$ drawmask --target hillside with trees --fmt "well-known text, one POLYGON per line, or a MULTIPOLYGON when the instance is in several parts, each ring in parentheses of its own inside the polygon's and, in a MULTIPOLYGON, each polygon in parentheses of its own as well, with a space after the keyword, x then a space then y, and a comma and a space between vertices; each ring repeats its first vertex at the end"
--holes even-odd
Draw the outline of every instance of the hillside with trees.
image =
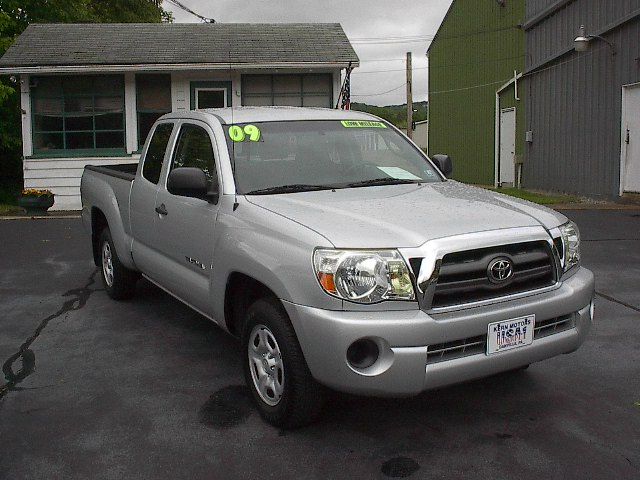
MULTIPOLYGON (((351 105, 352 109, 369 113, 383 118, 401 129, 406 129, 407 117, 407 105, 376 106, 363 103, 352 103, 351 105)), ((428 102, 427 101, 414 103, 414 110, 418 110, 414 114, 414 121, 419 122, 427 119, 428 111, 428 102)))

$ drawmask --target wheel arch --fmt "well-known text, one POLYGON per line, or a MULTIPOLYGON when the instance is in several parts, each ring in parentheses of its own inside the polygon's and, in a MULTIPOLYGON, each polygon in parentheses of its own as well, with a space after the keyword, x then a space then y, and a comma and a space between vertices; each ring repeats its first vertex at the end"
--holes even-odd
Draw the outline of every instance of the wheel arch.
POLYGON ((256 300, 263 298, 268 298, 279 304, 286 316, 286 311, 280 300, 274 291, 265 284, 251 276, 238 271, 234 271, 228 276, 226 284, 224 299, 224 315, 225 325, 228 331, 234 336, 239 337, 241 333, 240 329, 247 310, 256 300))
POLYGON ((100 235, 104 228, 109 228, 116 252, 121 263, 127 268, 132 270, 136 270, 131 254, 129 236, 126 234, 122 220, 119 214, 114 215, 110 215, 108 210, 106 211, 98 206, 91 206, 91 230, 92 252, 94 262, 98 267, 100 264, 100 247, 98 244, 100 235))

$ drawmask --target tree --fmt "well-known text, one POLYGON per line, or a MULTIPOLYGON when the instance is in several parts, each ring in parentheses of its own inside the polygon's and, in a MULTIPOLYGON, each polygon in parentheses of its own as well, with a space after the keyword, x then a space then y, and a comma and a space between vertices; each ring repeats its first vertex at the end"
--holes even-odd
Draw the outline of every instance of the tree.
MULTIPOLYGON (((0 0, 0 56, 4 54, 17 37, 31 23, 155 23, 172 21, 171 13, 162 9, 162 0, 0 0)), ((21 165, 21 128, 19 87, 7 77, 0 77, 0 161, 0 182, 9 178, 20 178, 22 170, 21 165)))

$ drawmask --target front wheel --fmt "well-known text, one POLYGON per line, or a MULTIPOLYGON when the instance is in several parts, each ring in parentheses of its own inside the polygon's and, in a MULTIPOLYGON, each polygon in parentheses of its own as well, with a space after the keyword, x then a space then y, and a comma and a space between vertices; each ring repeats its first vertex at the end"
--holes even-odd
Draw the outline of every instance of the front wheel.
POLYGON ((101 233, 99 237, 99 243, 101 264, 101 274, 105 290, 111 299, 122 300, 130 298, 134 295, 137 281, 139 277, 138 273, 128 269, 120 262, 113 243, 109 229, 105 228, 101 233))
POLYGON ((312 377, 290 322, 282 307, 276 301, 262 299, 255 302, 248 310, 242 334, 243 358, 245 380, 251 392, 255 403, 262 417, 274 426, 284 428, 296 428, 312 423, 319 415, 323 402, 323 388, 312 377))

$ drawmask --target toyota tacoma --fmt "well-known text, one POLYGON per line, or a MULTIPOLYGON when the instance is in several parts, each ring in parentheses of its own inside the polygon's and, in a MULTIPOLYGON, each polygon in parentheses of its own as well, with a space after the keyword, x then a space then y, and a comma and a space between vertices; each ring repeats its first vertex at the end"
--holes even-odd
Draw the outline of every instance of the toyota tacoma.
POLYGON ((294 428, 310 422, 319 414, 327 389, 374 396, 402 396, 517 369, 577 349, 585 339, 593 320, 594 276, 580 264, 580 237, 577 225, 551 209, 451 180, 452 162, 446 154, 429 157, 390 123, 365 113, 323 109, 246 107, 178 112, 162 116, 153 127, 137 165, 87 166, 81 181, 83 220, 91 235, 93 254, 109 296, 118 301, 133 296, 137 280, 142 276, 240 339, 245 380, 260 413, 270 424, 294 428))

